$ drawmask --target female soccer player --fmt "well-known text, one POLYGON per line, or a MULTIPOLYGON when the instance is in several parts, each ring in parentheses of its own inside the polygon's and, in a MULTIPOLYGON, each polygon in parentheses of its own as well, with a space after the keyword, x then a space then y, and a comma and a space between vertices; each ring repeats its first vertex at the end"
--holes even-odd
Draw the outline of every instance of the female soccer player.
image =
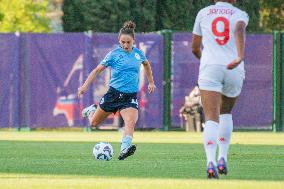
POLYGON ((227 174, 227 156, 233 127, 233 123, 231 111, 241 91, 245 74, 244 69, 245 30, 249 19, 247 14, 231 4, 237 0, 215 0, 216 4, 200 10, 196 18, 193 30, 192 51, 196 57, 200 59, 200 65, 198 82, 201 94, 201 99, 205 115, 204 142, 204 146, 207 158, 207 174, 208 178, 218 178, 218 174, 216 168, 216 156, 217 142, 218 140, 219 151, 218 162, 217 166, 219 174, 227 174), (203 45, 203 49, 201 52, 201 41, 203 45))
POLYGON ((91 72, 82 86, 78 90, 78 97, 85 93, 98 74, 102 72, 107 67, 111 67, 111 79, 109 85, 109 89, 105 95, 101 99, 98 107, 92 105, 86 108, 82 111, 83 117, 88 118, 91 125, 95 127, 107 118, 112 113, 119 111, 125 123, 125 127, 121 145, 121 151, 118 159, 123 160, 129 156, 135 154, 136 146, 132 144, 132 141, 135 125, 138 119, 138 105, 137 96, 139 80, 140 65, 144 65, 145 72, 149 83, 148 88, 149 93, 153 93, 156 88, 154 82, 151 67, 143 52, 137 48, 133 47, 135 36, 135 23, 131 21, 126 21, 119 32, 118 39, 120 46, 110 51, 97 67, 91 72))

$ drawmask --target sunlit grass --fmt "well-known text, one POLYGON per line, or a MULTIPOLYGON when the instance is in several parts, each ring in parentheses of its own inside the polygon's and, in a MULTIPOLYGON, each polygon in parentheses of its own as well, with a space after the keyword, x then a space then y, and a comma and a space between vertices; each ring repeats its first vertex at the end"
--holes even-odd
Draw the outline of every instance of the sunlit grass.
POLYGON ((50 131, 14 132, 0 131, 0 188, 32 188, 82 188, 115 189, 119 188, 128 189, 141 189, 152 188, 175 189, 183 188, 198 189, 216 188, 221 189, 245 189, 250 188, 264 189, 269 188, 282 189, 284 185, 284 133, 256 132, 234 132, 230 151, 229 175, 220 177, 218 181, 207 180, 205 172, 205 157, 203 149, 201 133, 171 132, 136 132, 134 140, 138 148, 136 154, 124 161, 117 161, 121 132, 111 131, 82 132, 50 131), (108 141, 113 145, 115 152, 114 159, 107 162, 94 160, 91 153, 93 146, 97 141, 108 141))

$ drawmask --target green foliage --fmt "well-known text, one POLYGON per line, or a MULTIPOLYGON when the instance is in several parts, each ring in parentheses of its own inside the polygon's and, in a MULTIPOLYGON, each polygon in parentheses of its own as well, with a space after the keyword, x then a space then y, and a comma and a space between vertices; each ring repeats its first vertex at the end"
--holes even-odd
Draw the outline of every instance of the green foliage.
POLYGON ((236 4, 236 6, 242 10, 247 12, 249 16, 249 23, 247 29, 247 31, 252 32, 260 32, 261 30, 261 28, 259 26, 260 19, 260 15, 259 11, 260 9, 260 5, 259 1, 252 1, 242 0, 238 0, 236 4))
POLYGON ((64 14, 63 19, 63 23, 64 31, 73 32, 85 31, 90 30, 102 32, 118 32, 121 27, 126 20, 133 20, 137 23, 137 31, 150 31, 154 26, 155 11, 155 7, 151 1, 135 0, 95 0, 97 1, 89 0, 75 0, 71 1, 65 1, 63 8, 64 14))
POLYGON ((275 30, 284 31, 284 1, 282 0, 272 0, 274 1, 261 0, 261 25, 264 31, 268 31, 269 32, 275 30))
MULTIPOLYGON (((118 32, 123 23, 127 20, 132 20, 137 23, 137 27, 136 31, 141 32, 148 32, 166 29, 170 29, 176 31, 192 31, 193 25, 198 11, 206 6, 210 5, 213 1, 205 0, 107 0, 109 1, 101 0, 75 0, 71 1, 65 1, 63 8, 64 13, 63 20, 64 24, 63 25, 65 31, 71 32, 75 32, 91 30, 101 32, 118 32)), ((259 1, 252 1, 238 0, 240 1, 235 5, 248 12, 250 19, 250 23, 248 27, 249 31, 259 31, 259 1)))
POLYGON ((196 15, 197 15, 198 11, 204 7, 209 5, 211 3, 207 0, 157 0, 158 14, 158 18, 156 26, 156 30, 167 29, 169 29, 177 31, 191 31, 193 27, 196 15))
POLYGON ((47 9, 48 5, 48 0, 40 1, 35 2, 31 0, 0 0, 0 32, 17 32, 15 31, 24 32, 49 32, 49 20, 45 17, 45 13, 47 9))

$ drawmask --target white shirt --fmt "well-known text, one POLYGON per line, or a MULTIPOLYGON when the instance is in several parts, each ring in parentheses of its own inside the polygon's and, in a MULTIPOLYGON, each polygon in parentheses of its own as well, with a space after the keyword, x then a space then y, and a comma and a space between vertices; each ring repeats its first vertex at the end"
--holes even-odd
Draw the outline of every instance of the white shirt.
MULTIPOLYGON (((202 43, 203 47, 201 61, 201 66, 208 64, 227 65, 234 60, 238 56, 237 51, 234 34, 235 28, 238 21, 243 21, 247 26, 249 19, 247 13, 233 6, 232 4, 224 2, 217 2, 216 4, 204 8, 200 10, 196 18, 193 30, 193 34, 197 35, 202 36, 202 43)), ((236 68, 244 70, 244 64, 243 62, 236 68)))

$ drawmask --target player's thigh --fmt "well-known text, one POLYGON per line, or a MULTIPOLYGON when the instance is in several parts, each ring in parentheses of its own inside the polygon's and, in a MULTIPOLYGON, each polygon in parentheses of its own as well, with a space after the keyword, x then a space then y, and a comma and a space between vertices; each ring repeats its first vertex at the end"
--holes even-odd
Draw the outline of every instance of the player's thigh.
POLYGON ((205 121, 210 120, 218 122, 219 121, 219 117, 221 101, 221 93, 219 92, 214 91, 200 90, 201 98, 203 109, 205 116, 205 121))
POLYGON ((205 116, 205 120, 212 120, 217 122, 219 121, 219 117, 221 101, 221 97, 223 86, 224 72, 225 66, 219 65, 205 65, 200 67, 198 81, 199 86, 200 90, 202 104, 205 116))
POLYGON ((222 95, 222 101, 220 110, 220 114, 230 114, 234 106, 237 99, 237 97, 229 97, 222 95))
POLYGON ((137 122, 138 118, 138 110, 136 108, 130 107, 126 107, 128 108, 125 108, 121 110, 120 109, 120 113, 126 125, 127 124, 135 124, 137 122))
POLYGON ((95 112, 92 116, 91 118, 91 122, 93 125, 97 125, 99 124, 107 118, 112 112, 107 112, 103 110, 99 105, 97 109, 95 112))

